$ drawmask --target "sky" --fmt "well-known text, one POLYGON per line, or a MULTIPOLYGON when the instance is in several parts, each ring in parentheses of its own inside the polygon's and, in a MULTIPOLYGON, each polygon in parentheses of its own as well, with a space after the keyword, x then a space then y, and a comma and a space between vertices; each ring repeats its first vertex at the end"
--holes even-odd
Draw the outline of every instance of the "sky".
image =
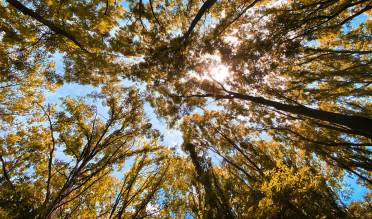
MULTIPOLYGON (((153 126, 152 127, 160 131, 164 137, 164 139, 161 143, 167 146, 171 147, 175 147, 179 149, 182 143, 182 136, 181 132, 175 129, 169 129, 164 121, 158 118, 155 114, 154 109, 147 102, 144 107, 145 108, 145 112, 153 126)), ((55 103, 61 98, 69 96, 73 97, 84 96, 93 92, 94 91, 99 91, 99 87, 94 87, 90 85, 82 85, 75 83, 66 83, 54 92, 46 92, 47 103, 55 103)), ((347 175, 344 180, 346 184, 348 184, 352 191, 349 199, 344 198, 343 201, 347 204, 353 201, 362 200, 363 196, 368 192, 368 189, 358 184, 356 177, 351 176, 347 175)), ((220 81, 228 78, 228 72, 227 68, 222 65, 217 65, 216 67, 210 70, 216 80, 220 81)), ((352 20, 350 26, 345 26, 344 32, 347 32, 351 28, 355 28, 368 19, 367 15, 363 14, 352 20)), ((56 53, 53 58, 56 65, 56 72, 63 75, 64 69, 62 58, 62 54, 56 53)), ((101 106, 97 106, 98 110, 103 114, 107 111, 101 106)), ((123 84, 127 86, 133 85, 133 83, 129 81, 124 81, 123 84)), ((141 86, 138 87, 141 89, 141 86)))

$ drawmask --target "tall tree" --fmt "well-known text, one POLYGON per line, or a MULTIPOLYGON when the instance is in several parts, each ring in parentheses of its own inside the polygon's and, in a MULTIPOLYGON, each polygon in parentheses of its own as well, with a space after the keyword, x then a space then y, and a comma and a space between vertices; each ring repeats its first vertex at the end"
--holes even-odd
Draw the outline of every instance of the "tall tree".
MULTIPOLYGON (((208 168, 209 176, 204 172, 203 177, 208 179, 203 184, 206 193, 215 192, 222 202, 229 205, 230 209, 236 214, 242 216, 250 214, 254 217, 285 218, 342 217, 346 217, 346 209, 339 204, 337 192, 340 174, 340 170, 335 169, 331 166, 324 166, 314 157, 307 155, 305 151, 286 146, 271 140, 258 140, 256 134, 242 124, 235 121, 228 115, 221 114, 215 111, 206 111, 203 115, 197 114, 185 118, 182 127, 184 131, 184 136, 189 145, 185 146, 185 150, 189 152, 199 174, 201 168, 208 168), (215 167, 206 164, 202 165, 194 161, 197 152, 214 159, 215 167), (214 182, 213 186, 208 182, 210 181, 214 182), (328 206, 320 209, 320 206, 328 206)), ((214 206, 217 212, 222 210, 222 206, 214 206)), ((213 203, 217 203, 219 199, 215 198, 213 203)))
POLYGON ((118 1, 111 0, 69 1, 41 0, 37 1, 8 0, 0 2, 0 178, 0 217, 72 218, 76 217, 131 218, 168 218, 172 217, 217 218, 251 217, 264 218, 330 218, 359 217, 369 210, 368 199, 345 206, 340 195, 346 171, 357 175, 363 185, 370 187, 372 130, 371 97, 371 2, 366 0, 299 0, 295 1, 243 0, 229 1, 225 0, 187 1, 138 0, 118 1), (159 132, 151 128, 144 109, 145 102, 150 103, 159 117, 166 120, 167 125, 182 131, 184 143, 175 152, 160 145, 159 132), (45 103, 46 95, 65 83, 89 84, 103 90, 87 98, 64 98, 62 103, 45 103), (129 81, 143 91, 124 87, 129 81), (56 58, 63 61, 62 68, 56 69, 56 58))
POLYGON ((54 106, 34 106, 41 108, 39 118, 25 126, 17 126, 2 137, 1 153, 2 171, 3 176, 1 180, 2 190, 2 212, 4 217, 30 217, 53 218, 58 216, 89 215, 109 214, 116 211, 111 207, 111 202, 116 196, 127 203, 121 207, 121 212, 130 207, 137 208, 136 214, 143 214, 144 209, 148 205, 163 182, 167 169, 165 164, 169 152, 156 144, 152 138, 157 136, 143 116, 142 104, 136 91, 131 89, 108 87, 103 92, 106 96, 104 102, 109 109, 107 118, 100 116, 96 108, 85 104, 82 100, 68 98, 63 101, 63 110, 59 110, 54 106), (130 186, 126 192, 126 199, 114 195, 116 190, 121 184, 126 187, 130 186), (127 171, 122 183, 117 176, 122 171, 127 171), (141 165, 131 161, 131 156, 141 160, 141 165), (153 168, 153 173, 146 171, 139 176, 145 167, 153 168), (134 197, 143 195, 148 197, 141 201, 134 197), (112 174, 115 169, 119 170, 116 176, 112 174), (129 170, 123 164, 129 162, 129 170), (94 209, 97 204, 101 205, 100 209, 94 209), (90 206, 94 208, 89 210, 90 206))
POLYGON ((223 107, 224 110, 239 116, 247 117, 253 125, 264 131, 270 131, 275 138, 301 145, 325 158, 329 162, 356 174, 368 181, 371 161, 368 147, 371 143, 371 119, 369 95, 370 91, 370 53, 368 31, 371 27, 368 18, 356 26, 350 26, 350 22, 370 11, 370 3, 366 1, 327 1, 319 3, 312 1, 283 2, 272 5, 270 1, 246 2, 238 2, 234 5, 228 6, 223 1, 210 7, 209 20, 204 22, 204 28, 194 30, 191 38, 186 45, 176 37, 169 43, 160 47, 162 52, 155 50, 144 57, 144 61, 134 65, 131 72, 148 85, 149 99, 156 108, 159 115, 166 116, 171 125, 197 107, 204 107, 212 102, 223 107), (224 80, 218 79, 218 68, 223 64, 229 71, 224 80), (223 8, 230 18, 213 10, 223 8), (309 129, 306 133, 299 132, 298 127, 309 129), (242 8, 234 10, 234 6, 242 8))

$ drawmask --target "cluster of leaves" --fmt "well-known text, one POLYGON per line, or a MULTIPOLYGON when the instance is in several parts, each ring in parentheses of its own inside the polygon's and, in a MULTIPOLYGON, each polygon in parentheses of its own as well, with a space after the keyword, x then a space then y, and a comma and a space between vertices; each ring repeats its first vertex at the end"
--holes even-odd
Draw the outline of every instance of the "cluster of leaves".
POLYGON ((257 0, 208 0, 204 1, 130 0, 126 1, 102 0, 81 1, 63 0, 5 0, 0 3, 0 218, 93 218, 184 218, 369 218, 371 210, 370 194, 366 195, 365 200, 346 205, 340 195, 344 190, 343 180, 347 174, 354 174, 365 187, 371 188, 372 106, 371 102, 372 64, 371 58, 372 4, 369 0, 307 0, 285 1, 257 0), (154 108, 157 115, 183 134, 183 146, 174 151, 162 144, 160 132, 152 128, 144 109, 146 101, 154 108), (100 91, 86 97, 66 97, 54 103, 46 102, 46 95, 64 84, 72 82, 100 87, 100 91), (223 81, 208 70, 221 64, 230 72, 223 81), (125 87, 122 79, 136 82, 147 89, 125 87), (55 55, 62 57, 64 67, 62 72, 56 70, 55 55))

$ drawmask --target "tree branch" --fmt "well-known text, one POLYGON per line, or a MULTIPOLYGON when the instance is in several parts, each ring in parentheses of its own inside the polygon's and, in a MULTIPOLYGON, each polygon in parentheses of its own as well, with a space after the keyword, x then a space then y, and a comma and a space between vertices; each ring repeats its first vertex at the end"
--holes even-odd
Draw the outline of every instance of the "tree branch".
POLYGON ((176 96, 182 98, 199 97, 203 98, 208 97, 213 97, 217 99, 235 99, 246 100, 261 105, 275 108, 275 109, 286 112, 304 116, 322 121, 328 122, 332 124, 336 124, 344 126, 349 128, 352 134, 364 136, 368 138, 372 139, 372 126, 371 128, 372 121, 371 119, 359 116, 351 115, 347 115, 339 113, 325 111, 317 109, 310 108, 302 105, 292 105, 266 99, 262 97, 257 97, 249 95, 234 92, 230 91, 227 91, 228 95, 212 94, 199 94, 184 96, 176 96))
POLYGON ((46 19, 34 11, 30 9, 25 6, 20 2, 16 0, 6 0, 7 2, 25 15, 29 16, 43 24, 53 31, 55 33, 61 35, 65 37, 71 41, 81 49, 85 52, 90 53, 73 35, 66 31, 62 29, 55 24, 53 22, 46 19))
POLYGON ((218 1, 216 0, 207 0, 202 6, 199 10, 197 14, 192 21, 190 26, 187 31, 182 38, 182 40, 186 42, 189 38, 195 27, 202 17, 207 11, 209 9, 218 1))
POLYGON ((2 166, 2 168, 5 180, 8 182, 12 189, 14 189, 14 186, 10 179, 10 177, 7 170, 6 169, 6 164, 2 156, 3 155, 0 155, 0 159, 2 166))

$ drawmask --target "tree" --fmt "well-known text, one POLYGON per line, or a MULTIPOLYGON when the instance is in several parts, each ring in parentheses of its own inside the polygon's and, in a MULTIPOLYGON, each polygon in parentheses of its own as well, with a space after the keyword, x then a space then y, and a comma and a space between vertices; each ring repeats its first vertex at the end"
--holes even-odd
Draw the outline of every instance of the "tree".
POLYGON ((47 218, 78 215, 95 216, 102 214, 114 214, 116 207, 112 209, 111 202, 114 197, 126 204, 119 208, 121 213, 131 206, 137 210, 134 214, 143 214, 144 209, 152 199, 162 183, 167 169, 166 160, 169 152, 156 144, 152 139, 157 133, 152 131, 143 115, 141 108, 141 102, 135 90, 127 88, 117 89, 111 87, 102 91, 108 96, 103 100, 109 109, 108 118, 104 119, 95 108, 84 103, 82 99, 79 100, 68 98, 63 101, 64 110, 60 111, 54 106, 39 106, 42 113, 36 122, 44 125, 36 125, 35 122, 11 131, 2 138, 2 152, 1 156, 3 175, 2 182, 2 212, 5 217, 22 217, 29 216, 47 218), (116 166, 119 172, 125 171, 125 178, 122 183, 118 177, 111 175, 116 166), (121 184, 127 188, 125 198, 114 194, 121 184), (141 163, 134 161, 126 171, 123 165, 126 161, 130 162, 132 156, 141 163), (135 196, 146 195, 145 200, 138 200, 135 196), (145 167, 152 168, 153 173, 147 171, 143 172, 145 167), (149 139, 144 139, 141 135, 147 135, 149 139), (135 185, 141 188, 133 189, 135 185), (97 204, 101 207, 94 209, 97 204), (145 175, 139 177, 140 172, 145 175))
MULTIPOLYGON (((258 127, 262 130, 271 130, 273 137, 303 145, 304 140, 309 151, 314 151, 331 163, 352 172, 369 181, 370 151, 367 146, 371 144, 371 117, 368 97, 369 92, 370 52, 368 46, 368 33, 370 21, 366 20, 356 27, 351 27, 344 31, 352 19, 359 15, 369 12, 370 4, 365 1, 328 1, 320 3, 316 1, 298 1, 265 8, 265 2, 250 2, 246 11, 241 15, 223 2, 210 8, 214 27, 208 26, 198 31, 195 29, 187 44, 183 44, 176 37, 166 45, 160 47, 164 54, 156 50, 145 57, 143 62, 134 65, 132 73, 146 83, 150 92, 149 99, 158 110, 158 114, 167 117, 172 124, 198 107, 203 107, 212 102, 223 107, 225 111, 249 118, 253 126, 258 127), (224 81, 219 81, 209 74, 207 69, 216 62, 215 55, 221 59, 221 63, 228 67, 230 76, 224 81), (229 17, 236 18, 231 21, 213 10, 214 7, 232 11, 229 17), (310 130, 304 135, 296 129, 300 126, 310 130), (150 75, 156 75, 156 80, 150 75)), ((245 3, 236 3, 244 8, 245 3)))
POLYGON ((62 1, 41 1, 29 2, 28 4, 15 0, 8 0, 7 5, 1 4, 2 16, 5 19, 1 21, 1 32, 5 34, 6 39, 12 38, 6 42, 8 47, 21 54, 25 52, 34 53, 35 49, 42 50, 43 56, 46 57, 53 55, 57 52, 63 55, 63 59, 65 66, 63 77, 66 82, 76 81, 85 84, 97 84, 110 81, 117 81, 115 75, 119 72, 123 71, 123 67, 117 64, 118 55, 112 53, 108 45, 111 37, 110 32, 114 28, 118 26, 118 19, 124 19, 123 8, 112 1, 92 1, 88 2, 62 1))
MULTIPOLYGON (((221 114, 215 111, 205 111, 203 115, 195 114, 185 118, 182 125, 185 140, 189 145, 185 146, 185 150, 189 152, 197 172, 201 172, 200 168, 208 168, 209 175, 200 176, 206 183, 211 181, 215 184, 202 183, 207 194, 213 192, 217 194, 218 198, 213 199, 214 203, 219 203, 215 200, 222 200, 224 204, 228 205, 235 215, 244 216, 251 216, 259 218, 303 218, 326 217, 345 217, 347 213, 345 207, 339 204, 337 189, 342 172, 330 166, 325 166, 314 157, 308 155, 306 151, 287 146, 271 140, 257 140, 257 133, 254 133, 241 122, 237 122, 228 115, 221 114), (211 157, 217 156, 220 163, 213 167, 209 164, 202 165, 194 161, 198 153, 211 157)), ((214 206, 214 211, 222 211, 222 206, 214 206)), ((208 163, 208 158, 203 159, 208 163)))
POLYGON ((371 2, 366 0, 313 0, 279 1, 266 0, 146 1, 139 0, 117 1, 110 0, 70 1, 41 0, 37 1, 7 0, 0 3, 0 164, 0 213, 1 217, 72 218, 76 217, 131 218, 236 218, 244 217, 267 218, 357 218, 369 210, 368 199, 345 206, 341 194, 343 190, 343 180, 348 172, 357 175, 362 186, 370 187, 372 129, 371 96, 371 2), (162 140, 160 131, 153 129, 144 108, 148 102, 153 107, 159 119, 164 119, 168 126, 182 132, 184 143, 172 151, 162 140), (80 98, 66 97, 54 103, 46 102, 47 94, 68 83, 90 85, 101 91, 80 98), (63 61, 62 69, 55 63, 56 57, 63 61), (139 88, 127 87, 128 83, 139 88))

